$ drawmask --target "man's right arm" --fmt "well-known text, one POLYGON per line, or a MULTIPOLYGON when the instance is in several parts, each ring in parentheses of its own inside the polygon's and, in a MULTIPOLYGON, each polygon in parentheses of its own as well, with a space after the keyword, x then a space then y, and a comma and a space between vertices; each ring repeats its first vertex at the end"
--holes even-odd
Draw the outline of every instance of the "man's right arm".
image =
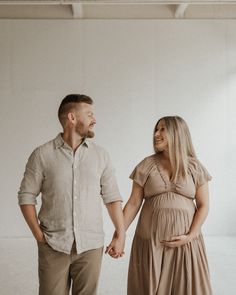
POLYGON ((35 205, 28 204, 24 205, 20 205, 22 213, 29 227, 35 238, 38 242, 45 242, 45 239, 42 231, 39 225, 35 205))
POLYGON ((28 160, 25 171, 18 194, 19 204, 24 217, 29 227, 37 241, 41 242, 45 241, 43 233, 40 227, 35 205, 37 204, 36 198, 41 191, 44 176, 43 175, 43 171, 44 169, 41 161, 39 155, 39 149, 36 149, 31 155, 28 160))

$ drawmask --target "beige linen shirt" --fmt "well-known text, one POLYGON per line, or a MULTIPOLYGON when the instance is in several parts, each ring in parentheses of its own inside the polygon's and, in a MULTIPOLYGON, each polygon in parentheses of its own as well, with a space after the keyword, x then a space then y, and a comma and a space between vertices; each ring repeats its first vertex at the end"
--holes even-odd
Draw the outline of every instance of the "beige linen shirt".
POLYGON ((101 147, 94 143, 85 139, 74 154, 72 148, 62 139, 60 133, 55 139, 35 149, 29 158, 26 167, 23 179, 18 193, 19 205, 28 204, 37 204, 36 198, 41 192, 42 204, 38 216, 40 222, 40 226, 44 234, 47 243, 55 250, 69 254, 75 239, 78 254, 88 250, 102 247, 104 243, 104 239, 101 197, 105 204, 116 201, 122 201, 114 174, 114 170, 111 163, 108 153, 101 147))

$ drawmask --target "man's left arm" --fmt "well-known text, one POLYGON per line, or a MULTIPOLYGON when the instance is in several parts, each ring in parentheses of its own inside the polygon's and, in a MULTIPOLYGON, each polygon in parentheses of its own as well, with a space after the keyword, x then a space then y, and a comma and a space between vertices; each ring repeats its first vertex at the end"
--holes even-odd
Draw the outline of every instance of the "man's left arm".
POLYGON ((114 168, 112 164, 108 153, 105 151, 104 158, 105 162, 105 166, 101 178, 101 194, 103 201, 107 208, 111 219, 115 227, 115 233, 112 241, 106 250, 106 253, 115 258, 117 258, 123 255, 125 239, 125 230, 124 221, 121 203, 122 202, 122 198, 119 191, 115 175, 114 168))
POLYGON ((108 212, 116 230, 112 241, 106 249, 106 252, 114 258, 122 257, 124 253, 125 237, 125 230, 123 214, 122 210, 121 201, 115 201, 117 202, 113 202, 106 204, 106 205, 108 212))

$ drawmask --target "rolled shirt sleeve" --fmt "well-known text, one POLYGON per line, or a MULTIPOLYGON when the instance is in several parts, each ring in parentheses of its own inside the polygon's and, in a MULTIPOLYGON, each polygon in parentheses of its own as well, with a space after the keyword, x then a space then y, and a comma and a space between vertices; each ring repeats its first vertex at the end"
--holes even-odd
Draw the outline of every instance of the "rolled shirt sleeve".
POLYGON ((101 185, 101 194, 104 204, 105 204, 117 201, 123 201, 119 191, 115 175, 115 170, 113 167, 109 154, 105 151, 105 167, 102 174, 100 183, 101 185))
POLYGON ((27 162, 23 178, 21 182, 20 188, 18 194, 18 201, 19 205, 30 204, 34 205, 37 204, 36 197, 40 194, 42 186, 43 178, 43 172, 41 163, 39 155, 39 147, 32 152, 27 162))

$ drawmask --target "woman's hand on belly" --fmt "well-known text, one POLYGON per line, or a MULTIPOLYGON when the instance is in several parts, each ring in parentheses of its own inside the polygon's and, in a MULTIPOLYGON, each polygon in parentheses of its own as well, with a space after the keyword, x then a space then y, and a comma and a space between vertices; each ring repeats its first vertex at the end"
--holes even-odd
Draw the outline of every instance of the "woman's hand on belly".
POLYGON ((169 241, 165 241, 165 240, 159 242, 162 244, 162 245, 173 248, 182 246, 191 242, 192 238, 187 234, 188 235, 173 236, 169 241))

